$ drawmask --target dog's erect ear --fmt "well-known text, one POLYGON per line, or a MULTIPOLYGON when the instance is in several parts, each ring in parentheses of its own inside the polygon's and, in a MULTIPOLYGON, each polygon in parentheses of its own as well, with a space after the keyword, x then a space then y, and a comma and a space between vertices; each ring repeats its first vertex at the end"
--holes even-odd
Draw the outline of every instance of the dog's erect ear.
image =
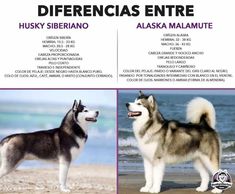
POLYGON ((144 96, 144 94, 140 89, 139 94, 139 96, 144 96))
POLYGON ((155 107, 156 103, 155 99, 153 95, 150 95, 148 98, 149 104, 150 102, 151 107, 155 107))
POLYGON ((78 103, 77 110, 78 112, 82 112, 85 106, 83 106, 81 100, 79 100, 79 105, 78 103))
MULTIPOLYGON (((77 102, 77 100, 74 100, 74 102, 72 108, 73 111, 76 111, 79 105, 77 102)), ((80 101, 79 102, 80 104, 80 101)))
POLYGON ((84 108, 84 105, 83 107, 82 103, 80 99, 78 103, 77 100, 74 100, 74 103, 72 109, 75 113, 75 111, 79 112, 82 112, 84 108))

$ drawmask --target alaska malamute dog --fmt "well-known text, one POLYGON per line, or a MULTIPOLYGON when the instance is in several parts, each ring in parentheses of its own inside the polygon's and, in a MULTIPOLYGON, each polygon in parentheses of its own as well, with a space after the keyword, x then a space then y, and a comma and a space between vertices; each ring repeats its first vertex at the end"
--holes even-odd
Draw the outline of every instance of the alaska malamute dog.
MULTIPOLYGON (((143 158, 144 164, 146 184, 140 190, 140 192, 145 192, 156 193, 160 192, 164 172, 165 164, 182 162, 191 160, 195 163, 195 168, 199 171, 201 178, 201 185, 195 189, 200 192, 206 191, 208 189, 209 177, 208 170, 213 174, 219 170, 220 162, 220 140, 218 135, 214 129, 216 121, 215 118, 215 111, 213 105, 205 99, 201 98, 196 98, 189 102, 187 109, 187 119, 190 123, 183 123, 173 120, 166 120, 160 112, 154 96, 147 96, 140 92, 139 97, 133 102, 126 104, 129 118, 134 119, 133 126, 134 134, 137 140, 139 148, 143 158)), ((223 191, 218 189, 213 189, 212 193, 220 193, 223 191)))
POLYGON ((59 182, 61 191, 65 192, 69 192, 69 189, 66 188, 66 182, 68 170, 71 161, 79 154, 83 147, 88 137, 87 132, 87 127, 88 123, 92 122, 96 122, 99 112, 89 110, 79 102, 79 103, 75 100, 73 105, 64 118, 59 128, 44 131, 40 131, 29 133, 24 133, 11 135, 3 139, 0 143, 0 157, 1 161, 0 174, 0 178, 5 175, 9 173, 13 170, 24 160, 29 160, 36 159, 52 161, 59 162, 59 182))

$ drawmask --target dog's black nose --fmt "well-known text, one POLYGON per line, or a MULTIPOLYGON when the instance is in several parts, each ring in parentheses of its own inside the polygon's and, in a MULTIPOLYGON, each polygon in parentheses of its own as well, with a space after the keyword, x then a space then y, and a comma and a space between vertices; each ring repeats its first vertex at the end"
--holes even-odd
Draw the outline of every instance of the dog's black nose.
POLYGON ((129 107, 129 103, 126 103, 126 107, 128 108, 129 107))
POLYGON ((99 111, 96 111, 96 115, 98 116, 99 115, 99 111))

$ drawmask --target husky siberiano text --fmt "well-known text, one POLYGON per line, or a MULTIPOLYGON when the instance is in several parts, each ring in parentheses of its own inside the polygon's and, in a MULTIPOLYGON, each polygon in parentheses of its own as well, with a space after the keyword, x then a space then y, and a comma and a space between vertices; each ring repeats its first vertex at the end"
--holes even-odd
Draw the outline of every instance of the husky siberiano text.
MULTIPOLYGON (((173 120, 166 120, 160 112, 154 96, 147 96, 140 92, 139 96, 134 102, 128 103, 126 105, 128 109, 128 117, 134 119, 133 126, 134 134, 137 140, 139 148, 143 158, 144 164, 146 184, 139 190, 142 192, 159 193, 164 173, 165 164, 182 162, 191 160, 195 163, 195 168, 199 171, 201 178, 201 185, 195 189, 200 192, 206 191, 208 189, 209 177, 208 170, 213 174, 219 170, 220 162, 220 140, 218 135, 214 129, 216 121, 215 116, 215 111, 213 105, 205 99, 201 98, 196 98, 189 102, 187 109, 187 119, 190 123, 183 123, 173 120)), ((212 193, 220 193, 223 191, 218 189, 213 189, 212 193)))
POLYGON ((11 135, 3 139, 0 143, 0 157, 1 161, 0 174, 0 178, 15 169, 23 160, 27 160, 38 159, 59 162, 59 182, 61 191, 65 192, 69 192, 69 189, 66 188, 66 183, 67 175, 70 163, 81 151, 88 137, 87 132, 87 127, 90 122, 96 122, 99 112, 88 110, 79 100, 79 104, 75 99, 73 106, 66 115, 63 120, 59 128, 48 130, 29 133, 24 133, 11 135))

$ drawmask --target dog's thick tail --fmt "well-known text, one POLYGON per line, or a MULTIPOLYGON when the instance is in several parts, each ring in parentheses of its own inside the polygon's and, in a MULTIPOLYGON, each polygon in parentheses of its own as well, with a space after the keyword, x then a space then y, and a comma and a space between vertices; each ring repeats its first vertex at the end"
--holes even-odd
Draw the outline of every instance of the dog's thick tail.
POLYGON ((216 115, 214 107, 212 104, 212 103, 205 99, 200 97, 197 97, 190 101, 187 106, 187 110, 186 117, 189 122, 193 123, 198 124, 204 120, 210 127, 214 129, 215 128, 216 120, 216 115))

